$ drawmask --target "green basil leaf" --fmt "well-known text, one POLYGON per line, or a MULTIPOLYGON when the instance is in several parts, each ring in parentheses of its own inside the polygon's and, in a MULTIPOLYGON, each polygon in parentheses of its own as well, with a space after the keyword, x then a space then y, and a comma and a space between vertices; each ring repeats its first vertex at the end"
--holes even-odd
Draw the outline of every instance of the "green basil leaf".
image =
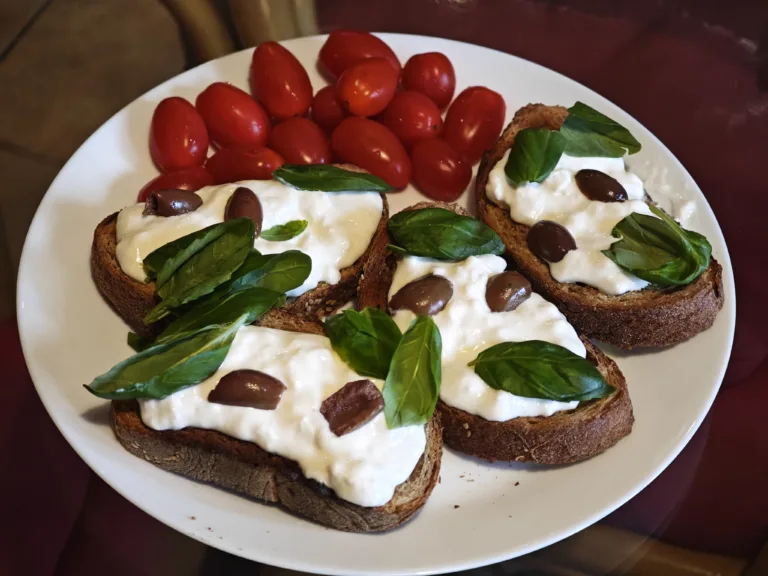
POLYGON ((477 219, 456 214, 452 211, 441 208, 426 208, 417 210, 403 211, 393 215, 388 224, 389 230, 398 246, 410 255, 428 257, 443 260, 462 260, 470 256, 486 254, 503 254, 505 250, 503 242, 495 231, 477 219))
POLYGON ((679 286, 688 284, 697 278, 709 265, 711 257, 711 246, 704 236, 682 228, 670 217, 660 209, 651 204, 650 209, 658 218, 647 215, 634 213, 627 216, 614 227, 612 235, 620 239, 602 252, 623 269, 644 280, 660 286, 679 286))
POLYGON ((394 189, 383 180, 371 174, 343 169, 335 166, 322 164, 310 165, 294 165, 286 164, 271 173, 275 179, 287 185, 301 190, 316 191, 345 192, 362 191, 388 192, 394 189))
POLYGON ((491 388, 508 392, 518 396, 566 402, 577 400, 582 401, 604 397, 614 392, 614 388, 607 383, 594 365, 587 360, 558 345, 538 340, 500 343, 483 351, 468 366, 474 366, 476 374, 482 378, 491 388))
POLYGON ((383 390, 385 419, 389 429, 406 426, 423 424, 429 421, 434 412, 439 394, 441 379, 441 357, 442 343, 439 329, 431 317, 418 317, 411 324, 394 352, 383 390))
POLYGON ((153 346, 134 355, 123 361, 85 387, 96 396, 107 399, 156 399, 163 398, 179 390, 199 383, 212 375, 225 359, 236 333, 248 321, 245 313, 232 324, 213 326, 186 337, 163 344, 153 346))
POLYGON ((164 245, 147 255, 142 263, 149 279, 156 279, 156 289, 161 288, 177 270, 194 255, 211 243, 215 241, 230 230, 239 226, 234 220, 215 224, 184 236, 164 245))
POLYGON ((259 238, 269 241, 284 241, 292 239, 302 233, 306 228, 308 224, 308 220, 294 220, 281 225, 277 225, 262 231, 259 238))
POLYGON ((712 248, 706 237, 694 231, 689 230, 685 230, 689 241, 694 247, 699 262, 703 267, 702 271, 708 267, 710 262, 712 248))
POLYGON ((529 128, 518 132, 511 148, 505 168, 505 174, 513 185, 520 186, 528 182, 541 183, 552 171, 557 164, 565 148, 565 138, 558 132, 543 128, 529 128))
POLYGON ((212 226, 181 237, 154 250, 145 257, 142 264, 148 280, 156 280, 159 272, 166 263, 169 263, 169 270, 176 268, 175 264, 181 265, 186 259, 187 253, 195 253, 197 246, 204 245, 205 240, 214 240, 222 231, 217 224, 212 226), (188 252, 184 251, 195 243, 198 243, 188 252), (171 261, 177 256, 181 256, 175 262, 171 261), (215 228, 215 230, 208 230, 211 228, 215 228), (211 232, 210 236, 207 235, 211 232))
POLYGON ((127 343, 135 352, 139 352, 148 347, 152 345, 152 340, 148 338, 143 337, 133 332, 129 332, 127 336, 127 343))
POLYGON ((559 130, 565 140, 565 153, 571 156, 623 157, 625 153, 633 154, 641 151, 641 145, 626 128, 592 108, 580 102, 576 102, 574 106, 568 109, 568 116, 559 130))
POLYGON ((400 247, 393 244, 387 244, 387 249, 388 249, 394 253, 400 255, 407 255, 408 253, 406 250, 400 247))
POLYGON ((385 379, 394 353, 402 336, 401 332, 394 320, 385 312, 377 308, 367 308, 361 312, 346 310, 325 320, 325 331, 334 350, 351 368, 361 375, 385 379))
POLYGON ((309 256, 300 251, 291 250, 276 254, 262 255, 253 249, 242 265, 233 275, 231 281, 220 287, 224 291, 236 290, 245 287, 259 287, 281 293, 286 293, 301 286, 306 280, 311 272, 312 262, 309 256))
POLYGON ((206 242, 214 240, 223 233, 219 224, 215 224, 184 236, 161 246, 150 253, 145 257, 142 263, 145 272, 149 280, 156 280, 159 272, 166 263, 169 263, 169 270, 176 267, 175 262, 171 262, 176 256, 180 256, 176 261, 179 265, 186 261, 186 249, 195 244, 189 252, 189 254, 193 254, 198 246, 204 246, 206 242))
POLYGON ((264 255, 252 248, 241 265, 232 275, 230 280, 220 285, 216 290, 217 293, 223 293, 249 286, 255 286, 255 284, 250 284, 246 281, 241 281, 247 276, 252 273, 261 271, 274 257, 274 255, 264 255))
POLYGON ((232 275, 241 265, 253 248, 254 234, 254 222, 248 218, 239 218, 221 224, 226 227, 224 234, 207 244, 184 262, 170 277, 166 283, 156 290, 162 301, 143 319, 147 325, 166 316, 171 310, 212 292, 216 287, 230 279, 232 275))
POLYGON ((235 321, 244 314, 246 315, 246 324, 251 324, 272 307, 281 306, 285 301, 285 296, 279 293, 261 288, 245 288, 243 289, 202 300, 189 309, 184 315, 174 320, 155 340, 155 344, 161 344, 193 334, 203 329, 216 325, 224 325, 235 321))

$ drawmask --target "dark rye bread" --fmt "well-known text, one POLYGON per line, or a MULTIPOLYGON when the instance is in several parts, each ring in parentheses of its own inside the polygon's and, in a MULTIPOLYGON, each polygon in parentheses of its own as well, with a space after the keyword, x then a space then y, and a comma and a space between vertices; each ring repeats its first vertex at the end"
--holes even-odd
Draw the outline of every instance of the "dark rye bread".
MULTIPOLYGON (((92 276, 98 290, 115 311, 137 334, 152 338, 165 327, 166 322, 161 321, 151 326, 144 325, 143 317, 160 302, 153 282, 145 283, 137 281, 123 272, 116 258, 116 230, 117 212, 102 220, 95 230, 91 253, 91 266, 92 276)), ((386 225, 388 217, 388 206, 386 198, 383 194, 383 212, 376 231, 365 253, 352 265, 342 270, 340 282, 332 285, 322 282, 314 289, 288 302, 283 308, 287 311, 312 317, 328 315, 351 300, 355 295, 358 279, 367 261, 386 250, 386 225)), ((264 316, 274 314, 274 309, 264 316)))
MULTIPOLYGON (((331 489, 304 476, 296 462, 265 451, 255 444, 235 439, 215 431, 193 428, 171 431, 159 431, 148 428, 141 419, 137 401, 112 401, 111 420, 116 437, 126 450, 160 468, 226 489, 251 498, 280 506, 291 512, 332 528, 352 532, 374 532, 392 529, 407 521, 424 505, 438 480, 442 453, 442 428, 438 417, 433 418, 426 426, 427 442, 425 451, 408 479, 397 487, 393 498, 383 506, 363 507, 338 498, 331 489)), ((323 334, 323 325, 318 321, 293 315, 283 310, 277 310, 273 316, 261 323, 269 327, 307 333, 323 334)))
POLYGON ((710 327, 723 304, 722 268, 713 257, 709 267, 692 284, 677 288, 663 288, 651 287, 615 296, 606 294, 593 287, 577 283, 558 283, 551 275, 548 264, 528 250, 527 237, 529 227, 512 221, 508 210, 493 203, 487 199, 485 191, 489 173, 511 146, 518 131, 527 128, 544 127, 557 130, 568 115, 565 107, 533 104, 520 109, 494 145, 484 156, 478 170, 475 192, 479 217, 502 237, 509 254, 521 272, 530 280, 536 291, 555 304, 580 333, 624 349, 669 346, 686 340, 710 327))
POLYGON ((547 417, 523 417, 501 422, 490 421, 439 401, 439 412, 444 428, 444 441, 446 445, 458 451, 491 461, 511 461, 553 465, 568 464, 587 459, 605 451, 631 432, 634 421, 632 406, 624 377, 615 363, 585 338, 580 337, 587 350, 587 358, 595 365, 606 381, 617 390, 612 395, 598 400, 583 402, 574 410, 559 412, 547 417))
MULTIPOLYGON (((576 409, 557 413, 548 417, 523 417, 501 422, 490 421, 439 401, 437 407, 443 426, 443 439, 446 445, 460 452, 491 461, 533 462, 540 464, 568 464, 589 458, 606 450, 631 432, 634 421, 633 411, 625 379, 615 362, 585 338, 580 337, 587 350, 587 357, 616 391, 608 397, 581 403, 576 409)), ((397 260, 394 254, 390 253, 376 262, 371 262, 372 269, 362 277, 358 290, 358 308, 375 307, 388 311, 388 295, 397 260)), ((457 205, 438 202, 423 202, 406 209, 411 210, 430 207, 441 207, 463 215, 469 214, 457 205)))

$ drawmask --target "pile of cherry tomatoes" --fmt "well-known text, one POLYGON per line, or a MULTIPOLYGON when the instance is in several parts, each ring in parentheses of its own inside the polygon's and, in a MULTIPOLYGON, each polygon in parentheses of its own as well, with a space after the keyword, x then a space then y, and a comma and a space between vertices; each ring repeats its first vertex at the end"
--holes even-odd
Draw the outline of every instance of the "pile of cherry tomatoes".
POLYGON ((318 53, 321 67, 335 83, 313 93, 307 72, 293 54, 275 42, 263 42, 254 51, 250 68, 250 94, 224 82, 213 83, 198 95, 194 105, 180 97, 163 99, 154 111, 150 132, 150 155, 162 174, 145 185, 138 197, 142 202, 152 190, 175 188, 194 191, 208 185, 251 179, 267 179, 283 164, 352 163, 382 178, 396 189, 402 189, 411 181, 430 198, 449 202, 458 198, 470 182, 473 166, 498 137, 503 127, 506 109, 502 96, 486 87, 468 87, 453 100, 456 82, 454 69, 446 55, 436 52, 414 55, 402 66, 391 48, 376 36, 361 31, 334 31, 318 53), (216 152, 207 158, 209 144, 214 144, 216 152))

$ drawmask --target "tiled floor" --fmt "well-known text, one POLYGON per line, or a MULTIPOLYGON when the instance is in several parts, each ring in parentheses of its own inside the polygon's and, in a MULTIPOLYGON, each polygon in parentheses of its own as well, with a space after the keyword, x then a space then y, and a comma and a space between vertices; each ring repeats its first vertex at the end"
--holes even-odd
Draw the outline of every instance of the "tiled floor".
POLYGON ((149 89, 183 70, 186 64, 183 45, 176 23, 159 0, 3 0, 0 10, 0 174, 3 184, 0 188, 0 320, 11 316, 14 306, 13 285, 26 231, 42 196, 64 162, 97 127, 122 107, 149 89))

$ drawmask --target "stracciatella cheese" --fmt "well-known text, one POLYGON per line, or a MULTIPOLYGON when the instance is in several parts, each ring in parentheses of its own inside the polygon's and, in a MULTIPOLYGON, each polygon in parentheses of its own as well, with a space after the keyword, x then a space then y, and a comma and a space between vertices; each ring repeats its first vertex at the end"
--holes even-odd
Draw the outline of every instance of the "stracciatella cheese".
POLYGON ((119 265, 126 274, 139 281, 147 280, 142 261, 152 251, 176 239, 206 227, 223 221, 227 202, 236 188, 243 186, 253 191, 260 200, 263 211, 263 230, 298 219, 309 223, 303 233, 289 240, 274 243, 257 237, 253 247, 265 254, 278 253, 293 249, 299 250, 310 256, 312 263, 311 274, 301 286, 289 292, 287 296, 297 296, 314 288, 321 282, 336 284, 340 279, 340 271, 354 263, 365 251, 374 235, 382 215, 383 201, 379 193, 300 191, 273 180, 263 181, 259 180, 205 187, 196 192, 204 202, 197 210, 179 216, 163 217, 143 214, 144 204, 138 204, 122 209, 117 218, 117 241, 116 254, 119 265))
MULTIPOLYGON (((501 258, 492 254, 467 258, 460 262, 444 262, 407 255, 398 262, 389 293, 390 299, 406 284, 430 274, 442 276, 452 283, 454 293, 443 310, 433 316, 442 337, 442 379, 439 398, 449 405, 492 421, 504 421, 523 416, 549 416, 557 412, 577 408, 578 402, 562 402, 517 396, 505 391, 491 389, 467 364, 476 358, 480 352, 498 343, 541 340, 557 344, 582 357, 586 357, 586 349, 573 328, 555 306, 534 293, 514 311, 492 313, 485 299, 486 286, 489 278, 504 271, 507 263, 501 258)), ((416 316, 408 309, 394 312, 393 319, 404 332, 416 316)))
MULTIPOLYGON (((335 436, 319 410, 323 401, 349 382, 363 378, 348 367, 331 348, 329 340, 323 336, 297 333, 247 325, 239 330, 223 363, 215 374, 201 383, 175 393, 163 399, 139 401, 142 419, 148 427, 158 430, 178 430, 189 426, 218 431, 233 437, 256 444, 266 451, 297 461, 305 476, 331 488, 340 498, 362 506, 378 506, 390 501, 397 485, 407 480, 425 450, 426 438, 424 425, 387 429, 383 412, 356 430, 340 437, 335 436), (241 369, 259 370, 281 381, 286 386, 276 410, 265 410, 212 403, 207 400, 208 394, 225 374, 241 369)), ((372 380, 381 390, 383 381, 372 380)))
POLYGON ((485 194, 492 202, 509 208, 511 219, 521 224, 531 226, 542 220, 554 221, 568 229, 576 243, 577 249, 567 253, 561 261, 549 263, 551 274, 559 282, 580 282, 594 287, 607 294, 616 295, 644 288, 648 283, 626 272, 601 252, 617 240, 610 234, 616 224, 631 213, 652 214, 644 199, 645 193, 641 178, 626 170, 623 158, 573 157, 563 154, 553 171, 539 184, 530 182, 515 188, 507 179, 504 169, 509 155, 509 150, 490 172, 485 194), (599 170, 617 180, 627 192, 628 201, 607 203, 591 200, 581 192, 575 180, 576 173, 584 169, 599 170))

